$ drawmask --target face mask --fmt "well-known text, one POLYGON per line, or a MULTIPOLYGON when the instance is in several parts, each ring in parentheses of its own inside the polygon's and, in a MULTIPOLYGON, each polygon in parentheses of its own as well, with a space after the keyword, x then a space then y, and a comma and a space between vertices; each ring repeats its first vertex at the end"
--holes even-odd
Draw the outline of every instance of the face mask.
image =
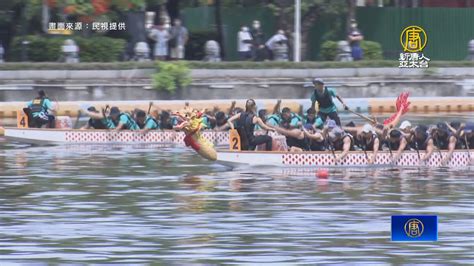
POLYGON ((259 23, 255 23, 254 22, 253 27, 257 29, 260 28, 260 24, 259 23))
POLYGON ((351 24, 352 29, 353 28, 357 28, 357 24, 356 23, 352 23, 354 24, 351 24))

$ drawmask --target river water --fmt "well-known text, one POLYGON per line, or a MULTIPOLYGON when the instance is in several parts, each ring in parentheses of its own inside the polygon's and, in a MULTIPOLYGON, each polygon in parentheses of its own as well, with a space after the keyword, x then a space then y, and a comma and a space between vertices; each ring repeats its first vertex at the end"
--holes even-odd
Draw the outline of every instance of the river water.
MULTIPOLYGON (((328 179, 317 178, 314 171, 300 171, 295 169, 251 168, 233 169, 203 160, 191 150, 180 148, 165 149, 152 146, 32 146, 8 142, 0 137, 0 265, 14 264, 99 263, 190 265, 229 264, 323 264, 327 263, 392 265, 417 263, 440 264, 474 264, 474 190, 473 168, 455 169, 440 168, 330 169, 328 179), (390 217, 399 214, 438 214, 439 224, 439 242, 399 243, 390 241, 390 217)), ((445 120, 471 120, 474 114, 443 115, 445 120)), ((413 122, 436 122, 435 117, 413 116, 407 117, 413 122)), ((343 120, 361 122, 352 116, 344 116, 343 120)))
POLYGON ((97 263, 147 264, 154 262, 171 265, 246 264, 322 264, 327 263, 377 265, 411 263, 448 264, 474 264, 474 204, 472 168, 462 169, 336 169, 330 170, 328 179, 316 178, 315 173, 307 172, 297 176, 295 172, 268 168, 232 169, 202 160, 190 150, 182 148, 165 149, 147 146, 106 147, 102 146, 29 146, 0 141, 0 264, 97 263), (423 243, 398 243, 390 241, 390 216, 398 214, 433 214, 439 216, 439 241, 423 243))

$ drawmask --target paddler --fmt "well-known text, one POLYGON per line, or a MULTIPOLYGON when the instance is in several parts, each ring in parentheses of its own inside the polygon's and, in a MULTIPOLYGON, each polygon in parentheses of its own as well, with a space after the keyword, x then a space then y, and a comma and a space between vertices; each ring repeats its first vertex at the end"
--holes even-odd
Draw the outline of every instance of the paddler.
POLYGON ((385 142, 386 145, 392 154, 392 150, 393 151, 397 151, 393 154, 392 155, 392 163, 396 163, 400 158, 403 151, 408 147, 408 143, 407 136, 400 130, 396 128, 387 131, 385 142))
POLYGON ((432 136, 435 146, 440 150, 448 150, 447 154, 444 156, 441 162, 442 165, 446 165, 450 160, 458 142, 457 143, 457 139, 456 134, 450 131, 446 124, 441 122, 436 125, 432 132, 432 136))
POLYGON ((286 107, 282 109, 281 116, 280 126, 275 128, 277 132, 285 136, 286 140, 287 146, 290 147, 290 151, 298 151, 309 150, 308 142, 305 137, 304 132, 300 129, 303 125, 303 121, 301 117, 295 113, 291 112, 290 108, 286 107))
POLYGON ((40 128, 45 125, 49 128, 55 128, 55 116, 51 113, 55 112, 53 104, 44 91, 45 90, 40 90, 37 97, 36 97, 31 101, 27 103, 27 106, 32 119, 33 119, 32 124, 35 127, 40 128))
POLYGON ((455 134, 458 136, 458 142, 462 143, 466 149, 472 149, 474 146, 474 123, 469 122, 465 123, 456 123, 452 122, 451 124, 447 124, 448 128, 455 134), (456 127, 456 124, 458 124, 458 127, 456 127))
POLYGON ((85 114, 90 117, 86 125, 81 128, 82 129, 111 129, 115 128, 115 126, 110 118, 104 117, 104 115, 99 113, 99 112, 94 106, 90 106, 85 112, 85 114))
POLYGON ((215 128, 213 129, 216 131, 224 131, 228 130, 229 127, 227 122, 228 118, 226 114, 224 112, 220 111, 218 111, 215 116, 216 124, 215 128))
POLYGON ((136 118, 136 122, 139 127, 143 133, 147 133, 148 131, 153 130, 159 129, 159 125, 157 121, 152 115, 148 114, 148 115, 142 110, 138 110, 135 114, 136 118))
POLYGON ((405 135, 409 135, 413 133, 412 130, 412 124, 408 121, 407 120, 403 121, 400 125, 399 128, 405 135))
POLYGON ((343 105, 345 110, 348 110, 348 106, 344 102, 342 98, 338 95, 337 95, 335 90, 324 85, 324 81, 318 77, 313 80, 313 86, 316 88, 312 94, 311 99, 312 104, 310 108, 315 109, 316 102, 318 102, 319 109, 318 116, 324 121, 326 121, 328 117, 336 122, 337 126, 341 126, 340 118, 339 118, 336 107, 333 101, 333 97, 336 97, 343 105))
POLYGON ((375 130, 373 126, 369 124, 365 124, 360 130, 356 130, 355 135, 355 144, 364 151, 365 154, 368 151, 372 151, 372 155, 368 159, 368 164, 375 164, 378 152, 381 147, 380 143, 380 139, 375 130))
POLYGON ((267 116, 265 122, 268 125, 272 127, 276 127, 280 125, 282 119, 281 118, 280 112, 281 100, 279 99, 273 109, 273 110, 272 114, 268 115, 267 116))
POLYGON ((321 118, 322 117, 317 116, 316 112, 313 108, 309 108, 306 112, 305 116, 304 117, 304 126, 307 128, 312 127, 316 128, 321 129, 323 128, 324 122, 321 118))
POLYGON ((236 114, 227 120, 227 124, 228 122, 230 128, 234 130, 234 121, 237 121, 237 126, 241 140, 242 150, 254 150, 256 146, 261 144, 265 144, 266 150, 271 152, 272 148, 272 136, 264 135, 254 136, 254 129, 257 123, 263 130, 272 131, 276 131, 271 127, 266 125, 256 114, 256 105, 255 100, 251 99, 247 99, 245 107, 245 111, 236 114))
POLYGON ((326 136, 327 144, 330 150, 335 151, 342 151, 342 153, 336 156, 335 155, 335 159, 336 165, 340 161, 344 159, 352 148, 353 148, 354 142, 352 135, 346 132, 339 126, 338 126, 334 120, 328 119, 325 127, 323 131, 326 136))
POLYGON ((113 122, 115 126, 115 130, 118 131, 123 130, 121 129, 128 130, 138 130, 140 129, 136 122, 133 119, 130 114, 121 112, 119 108, 117 107, 113 107, 110 109, 110 113, 109 115, 113 122))
POLYGON ((412 135, 408 138, 410 148, 415 150, 420 155, 420 151, 425 151, 425 152, 422 157, 419 155, 421 162, 425 162, 429 160, 434 151, 434 143, 433 139, 429 133, 428 127, 424 125, 417 125, 413 130, 412 135))
POLYGON ((311 151, 323 151, 327 150, 327 144, 324 137, 323 131, 317 128, 310 124, 306 124, 303 128, 303 132, 308 142, 310 152, 311 151))

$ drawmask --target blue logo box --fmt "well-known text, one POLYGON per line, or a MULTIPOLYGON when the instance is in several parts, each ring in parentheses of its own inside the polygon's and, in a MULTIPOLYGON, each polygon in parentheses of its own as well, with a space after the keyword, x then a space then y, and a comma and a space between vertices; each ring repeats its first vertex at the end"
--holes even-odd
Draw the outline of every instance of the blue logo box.
POLYGON ((391 240, 394 241, 412 242, 415 241, 438 241, 438 217, 434 215, 395 215, 391 217, 391 240))

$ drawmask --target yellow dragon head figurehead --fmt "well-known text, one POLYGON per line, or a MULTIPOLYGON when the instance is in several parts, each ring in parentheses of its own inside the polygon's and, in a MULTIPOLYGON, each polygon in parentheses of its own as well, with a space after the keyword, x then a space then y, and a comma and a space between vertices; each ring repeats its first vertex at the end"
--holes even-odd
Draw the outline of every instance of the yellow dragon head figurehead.
POLYGON ((202 114, 203 116, 205 110, 200 111, 195 109, 193 109, 188 106, 187 106, 183 109, 175 113, 182 121, 180 124, 187 122, 188 124, 182 129, 187 132, 200 131, 202 122, 202 114))

